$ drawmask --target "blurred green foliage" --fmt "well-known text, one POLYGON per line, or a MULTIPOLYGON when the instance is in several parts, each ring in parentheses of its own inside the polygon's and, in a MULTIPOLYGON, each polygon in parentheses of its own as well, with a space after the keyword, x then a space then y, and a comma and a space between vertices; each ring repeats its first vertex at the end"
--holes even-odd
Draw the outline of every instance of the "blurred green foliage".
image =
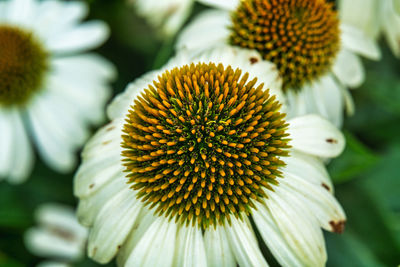
MULTIPOLYGON (((345 131, 347 146, 343 155, 329 164, 329 170, 336 187, 336 195, 347 213, 348 219, 345 233, 340 235, 327 233, 328 265, 334 267, 353 266, 397 266, 400 262, 400 92, 400 61, 393 56, 382 42, 383 58, 378 62, 364 61, 367 72, 365 85, 353 91, 356 107, 356 114, 346 120, 345 131)), ((33 214, 36 207, 41 203, 54 202, 76 205, 72 190, 73 173, 62 175, 50 170, 38 159, 32 176, 25 184, 13 186, 5 182, 0 183, 0 266, 32 266, 43 260, 32 255, 24 248, 23 235, 27 229, 35 224, 33 214)), ((162 41, 143 20, 135 15, 132 8, 121 0, 90 0, 91 11, 90 19, 100 19, 106 21, 112 30, 110 40, 97 51, 114 63, 120 75, 114 85, 114 95, 122 91, 127 84, 147 71, 164 64, 173 53, 173 40, 162 41)), ((88 258, 76 266, 99 266, 88 258)), ((204 7, 196 6, 194 14, 204 7)), ((268 258, 272 257, 264 246, 268 258)), ((273 266, 278 264, 271 259, 273 266)))

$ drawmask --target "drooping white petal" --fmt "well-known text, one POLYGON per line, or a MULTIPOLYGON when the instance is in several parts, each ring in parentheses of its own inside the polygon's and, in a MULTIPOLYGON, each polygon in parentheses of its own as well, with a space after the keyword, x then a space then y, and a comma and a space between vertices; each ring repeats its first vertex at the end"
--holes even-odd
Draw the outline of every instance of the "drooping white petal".
POLYGON ((159 217, 155 215, 154 216, 153 211, 149 211, 146 207, 143 207, 140 214, 139 213, 140 220, 137 220, 133 226, 131 231, 125 242, 121 248, 117 256, 117 266, 127 266, 126 262, 134 249, 138 243, 142 238, 147 231, 150 225, 159 217))
POLYGON ((14 141, 16 137, 14 131, 14 123, 12 119, 15 115, 15 111, 7 110, 0 110, 0 148, 1 146, 0 153, 0 177, 4 178, 8 176, 11 170, 13 164, 14 158, 14 153, 15 149, 14 147, 15 141, 14 141))
POLYGON ((302 266, 302 262, 298 257, 293 251, 286 240, 285 240, 284 236, 276 223, 272 218, 272 216, 268 210, 261 203, 256 203, 257 210, 253 212, 252 216, 259 232, 263 240, 277 260, 282 266, 302 266))
POLYGON ((394 7, 392 2, 390 1, 386 1, 382 3, 383 7, 383 12, 384 16, 382 16, 382 25, 384 34, 389 45, 393 52, 396 57, 400 57, 400 15, 394 11, 394 7))
POLYGON ((376 42, 361 31, 354 27, 348 25, 342 24, 341 27, 342 34, 341 35, 343 47, 349 50, 371 59, 375 60, 379 60, 381 57, 381 53, 378 46, 376 42))
POLYGON ((312 84, 312 89, 316 103, 317 109, 319 114, 330 121, 334 125, 338 128, 342 126, 343 118, 343 105, 344 107, 341 85, 329 74, 324 76, 317 81, 312 84))
POLYGON ((358 56, 346 49, 341 49, 337 56, 335 63, 332 68, 334 73, 341 82, 346 85, 353 88, 359 87, 363 82, 365 78, 365 74, 363 66, 361 60, 358 56))
POLYGON ((95 192, 110 180, 115 179, 121 176, 124 177, 123 171, 123 167, 121 163, 120 129, 121 125, 121 121, 114 121, 101 129, 86 145, 82 153, 82 157, 84 161, 79 168, 75 176, 74 185, 74 194, 79 197, 89 196, 95 192))
POLYGON ((338 156, 343 151, 345 144, 345 140, 343 134, 329 122, 321 117, 316 115, 311 114, 300 117, 294 118, 288 121, 289 125, 288 131, 290 135, 291 140, 290 144, 297 150, 309 154, 320 157, 329 158, 338 156))
POLYGON ((177 246, 175 251, 173 267, 207 267, 207 263, 205 250, 203 238, 202 233, 200 228, 189 225, 188 227, 182 226, 178 228, 177 241, 177 246))
POLYGON ((142 206, 141 202, 137 200, 135 192, 127 186, 125 188, 108 201, 100 211, 96 218, 93 226, 90 232, 88 244, 88 256, 101 263, 107 263, 116 255, 130 232, 135 221, 138 217, 140 210, 142 206))
POLYGON ((45 0, 47 1, 42 1, 37 4, 37 10, 36 15, 30 23, 30 27, 32 27, 36 34, 40 36, 44 40, 48 40, 54 35, 69 29, 74 26, 88 14, 88 8, 87 4, 81 1, 69 1, 45 0))
POLYGON ((120 192, 127 186, 124 177, 119 177, 110 181, 102 187, 98 189, 95 193, 90 195, 87 197, 82 197, 79 202, 77 210, 77 217, 80 223, 85 226, 88 227, 92 226, 98 213, 108 200, 120 192))
POLYGON ((78 76, 79 78, 98 79, 105 81, 111 80, 115 78, 117 72, 114 66, 110 62, 106 60, 102 57, 96 54, 91 53, 88 53, 75 56, 70 56, 66 57, 56 58, 52 60, 52 66, 57 69, 61 71, 66 75, 70 74, 71 75, 78 76))
POLYGON ((64 172, 71 170, 74 166, 76 162, 72 146, 63 141, 64 137, 68 139, 72 136, 66 136, 61 126, 59 121, 49 120, 49 116, 55 116, 47 108, 47 103, 51 102, 38 97, 36 102, 31 105, 28 113, 29 117, 29 121, 32 131, 33 136, 36 142, 37 147, 41 156, 50 166, 59 171, 64 172))
POLYGON ((107 114, 110 119, 114 119, 119 118, 125 116, 129 108, 134 102, 137 96, 138 96, 142 93, 144 89, 148 89, 149 84, 150 86, 160 73, 160 71, 151 71, 142 76, 131 83, 127 87, 124 92, 121 93, 114 98, 110 104, 107 109, 107 114))
POLYGON ((229 11, 236 9, 240 2, 240 0, 196 0, 199 2, 205 5, 208 5, 217 8, 225 9, 229 11))
POLYGON ((75 211, 70 207, 63 205, 55 203, 48 203, 40 205, 35 213, 35 217, 38 223, 43 226, 51 228, 57 228, 73 233, 75 237, 81 240, 86 239, 87 233, 87 229, 83 227, 79 224, 75 215, 75 211))
POLYGON ((20 112, 16 108, 11 108, 0 111, 0 177, 4 178, 8 177, 9 182, 17 184, 25 181, 28 177, 32 169, 34 157, 32 150, 32 148, 27 135, 27 130, 24 126, 20 112))
POLYGON ((75 260, 81 258, 83 255, 83 248, 80 244, 76 244, 73 238, 64 238, 55 234, 48 230, 39 228, 30 228, 25 235, 25 243, 28 249, 33 253, 42 257, 52 257, 70 260, 75 260))
POLYGON ((294 196, 291 195, 281 189, 282 185, 275 188, 275 192, 268 192, 269 199, 265 203, 269 212, 287 243, 300 261, 302 262, 304 266, 324 266, 327 258, 326 254, 325 245, 322 233, 318 223, 305 205, 294 196))
POLYGON ((309 182, 305 174, 301 173, 295 174, 284 172, 285 178, 280 181, 280 185, 284 185, 281 190, 286 191, 287 193, 297 197, 299 202, 303 203, 310 211, 310 212, 316 219, 319 222, 320 226, 326 230, 334 232, 340 232, 343 230, 343 226, 346 219, 343 209, 333 195, 321 185, 317 185, 309 182))
POLYGON ((61 54, 81 52, 95 48, 101 45, 107 38, 109 34, 109 30, 108 26, 104 23, 100 21, 91 21, 82 24, 71 29, 67 31, 64 31, 57 35, 53 35, 50 39, 46 40, 46 47, 51 51, 57 54, 61 54))
POLYGON ((178 51, 182 49, 195 50, 203 50, 204 48, 208 48, 217 46, 224 45, 229 35, 228 25, 230 24, 229 12, 225 11, 217 10, 209 10, 211 11, 206 11, 197 16, 188 26, 184 28, 178 38, 176 46, 178 51))
POLYGON ((76 75, 77 69, 75 73, 67 72, 62 69, 55 68, 48 78, 47 85, 48 90, 62 99, 67 103, 74 106, 74 111, 79 114, 81 119, 92 123, 97 124, 103 121, 105 117, 104 108, 105 104, 108 99, 111 92, 110 88, 105 84, 104 79, 98 76, 88 77, 83 77, 80 75, 76 75))
POLYGON ((322 161, 312 156, 293 150, 290 151, 290 156, 284 158, 286 165, 283 169, 284 173, 298 174, 302 174, 302 177, 308 181, 318 186, 322 186, 326 188, 333 193, 334 188, 328 173, 322 161))
POLYGON ((29 26, 33 19, 33 17, 36 11, 37 5, 36 1, 32 0, 14 0, 9 2, 7 11, 6 18, 8 22, 14 23, 25 26, 29 26))
POLYGON ((237 261, 240 266, 268 266, 268 265, 263 256, 258 245, 257 240, 251 228, 250 224, 237 219, 232 216, 232 221, 231 225, 224 227, 226 232, 230 247, 237 261))
POLYGON ((177 224, 170 222, 163 217, 157 217, 157 218, 148 228, 148 229, 137 244, 126 262, 125 266, 138 267, 156 266, 163 267, 167 267, 172 266, 174 253, 175 255, 176 244, 177 224))
POLYGON ((380 24, 376 22, 379 18, 380 2, 385 2, 380 0, 338 0, 339 10, 339 14, 343 23, 355 27, 360 30, 364 32, 372 38, 377 38, 380 30, 380 24))
POLYGON ((9 176, 9 181, 12 183, 20 183, 25 181, 28 177, 32 170, 34 161, 34 156, 33 152, 32 147, 29 140, 27 130, 23 123, 22 118, 22 114, 16 112, 13 119, 15 130, 14 128, 15 142, 15 156, 14 163, 10 171, 9 176))
POLYGON ((223 230, 223 226, 216 226, 216 228, 212 227, 205 230, 204 237, 204 243, 206 251, 207 261, 207 265, 210 267, 235 267, 236 263, 234 259, 234 256, 229 246, 228 240, 225 231, 223 230))

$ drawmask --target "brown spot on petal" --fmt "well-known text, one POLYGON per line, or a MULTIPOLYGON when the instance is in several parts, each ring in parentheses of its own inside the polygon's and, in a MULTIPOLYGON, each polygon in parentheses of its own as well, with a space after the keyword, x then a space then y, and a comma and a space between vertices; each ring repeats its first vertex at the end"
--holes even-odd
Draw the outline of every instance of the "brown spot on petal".
POLYGON ((321 184, 323 188, 324 187, 326 190, 330 191, 330 187, 324 183, 321 184))
POLYGON ((331 225, 332 229, 333 232, 341 234, 341 232, 342 234, 345 228, 346 221, 340 221, 336 222, 334 221, 330 221, 329 224, 331 225))
POLYGON ((116 128, 114 127, 116 126, 111 126, 107 128, 106 131, 110 131, 116 128))
POLYGON ((251 64, 254 64, 258 62, 259 60, 259 59, 255 57, 252 57, 249 59, 251 64))
POLYGON ((110 141, 112 140, 107 140, 109 141, 105 141, 101 144, 106 145, 112 142, 110 141))
POLYGON ((89 187, 91 189, 96 185, 94 184, 90 184, 89 187))
POLYGON ((336 139, 330 138, 325 140, 328 141, 326 142, 333 144, 337 144, 338 142, 336 139))

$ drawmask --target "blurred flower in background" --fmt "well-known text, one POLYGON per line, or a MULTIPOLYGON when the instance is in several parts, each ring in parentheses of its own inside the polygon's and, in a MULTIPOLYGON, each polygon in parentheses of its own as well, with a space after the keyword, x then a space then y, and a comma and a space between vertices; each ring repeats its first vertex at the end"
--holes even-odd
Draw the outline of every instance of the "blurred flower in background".
POLYGON ((270 2, 263 0, 251 0, 247 1, 231 0, 224 1, 208 0, 207 3, 219 9, 205 11, 186 27, 178 38, 177 49, 201 50, 206 48, 228 44, 246 49, 255 49, 262 55, 264 60, 270 61, 277 65, 283 80, 283 87, 288 103, 288 116, 292 117, 312 113, 316 113, 328 119, 337 126, 341 126, 343 121, 343 112, 345 108, 350 115, 354 113, 354 105, 351 96, 346 87, 357 87, 361 85, 365 77, 364 69, 359 55, 373 59, 377 59, 381 56, 379 50, 375 43, 355 28, 344 24, 339 21, 331 3, 319 0, 305 1, 296 1, 282 0, 270 2))
POLYGON ((80 22, 88 13, 87 5, 82 2, 43 1, 31 0, 11 0, 0 2, 0 156, 0 179, 6 178, 13 183, 21 183, 30 175, 34 160, 34 153, 32 149, 31 140, 35 143, 39 154, 48 165, 58 171, 63 172, 71 171, 76 163, 76 152, 89 136, 89 125, 100 123, 104 117, 104 106, 110 95, 109 83, 116 75, 114 67, 99 55, 86 53, 85 51, 98 47, 108 38, 109 30, 105 23, 100 21, 80 22))
POLYGON ((29 251, 34 254, 41 257, 47 258, 49 260, 39 264, 39 266, 67 266, 83 258, 85 254, 86 243, 87 239, 87 229, 81 226, 76 219, 74 208, 55 203, 47 203, 39 206, 35 212, 35 217, 38 225, 29 229, 25 234, 25 244, 29 251))
POLYGON ((344 23, 351 25, 361 30, 364 34, 377 41, 382 34, 383 34, 396 57, 400 58, 400 0, 339 0, 339 10, 341 18, 344 23))
POLYGON ((340 205, 333 195, 333 187, 323 164, 317 157, 331 158, 337 156, 344 150, 344 136, 330 122, 316 115, 298 117, 285 121, 285 114, 280 113, 281 106, 273 92, 279 92, 281 83, 275 65, 262 61, 258 52, 225 47, 205 52, 196 58, 181 53, 159 72, 151 72, 131 84, 128 89, 111 104, 109 112, 112 121, 98 131, 85 147, 82 156, 83 161, 74 179, 74 193, 80 200, 78 207, 78 220, 90 229, 87 255, 100 263, 107 263, 116 255, 118 266, 252 266, 269 266, 260 249, 254 230, 258 229, 262 239, 282 266, 323 266, 327 259, 322 229, 342 233, 346 218, 340 205), (130 108, 126 103, 134 103, 130 108))
POLYGON ((155 29, 159 31, 162 36, 166 37, 170 37, 174 35, 180 28, 184 23, 190 14, 192 9, 193 4, 195 0, 128 0, 134 7, 137 13, 145 18, 155 29))

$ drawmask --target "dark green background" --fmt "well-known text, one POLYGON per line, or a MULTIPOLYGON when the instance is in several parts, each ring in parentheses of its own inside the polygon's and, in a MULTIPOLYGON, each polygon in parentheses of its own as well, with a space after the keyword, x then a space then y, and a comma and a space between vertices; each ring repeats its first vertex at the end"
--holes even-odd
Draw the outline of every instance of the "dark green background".
MULTIPOLYGON (((328 266, 340 267, 345 266, 397 266, 400 262, 400 99, 400 64, 382 40, 383 59, 378 62, 364 60, 367 71, 366 80, 362 87, 352 91, 356 105, 356 114, 346 120, 344 129, 347 139, 347 147, 343 155, 330 163, 329 169, 336 188, 336 195, 346 211, 348 218, 345 232, 341 235, 326 233, 326 238, 328 253, 328 266)), ((28 228, 34 225, 33 212, 40 203, 57 202, 73 205, 77 205, 72 193, 73 173, 61 175, 51 170, 38 159, 32 177, 24 184, 17 186, 10 185, 6 182, 0 183, 0 266, 32 266, 43 260, 29 253, 24 246, 23 235, 28 228)), ((90 2, 91 10, 90 19, 102 19, 110 25, 112 34, 109 40, 98 52, 113 62, 118 69, 119 75, 113 86, 115 94, 122 91, 127 84, 147 71, 164 64, 173 53, 173 40, 162 41, 143 20, 134 15, 133 10, 123 0, 99 0, 90 2)), ((98 266, 89 259, 85 259, 76 266, 98 266)), ((205 7, 196 4, 193 15, 205 7)), ((272 264, 277 263, 269 259, 272 264)))

